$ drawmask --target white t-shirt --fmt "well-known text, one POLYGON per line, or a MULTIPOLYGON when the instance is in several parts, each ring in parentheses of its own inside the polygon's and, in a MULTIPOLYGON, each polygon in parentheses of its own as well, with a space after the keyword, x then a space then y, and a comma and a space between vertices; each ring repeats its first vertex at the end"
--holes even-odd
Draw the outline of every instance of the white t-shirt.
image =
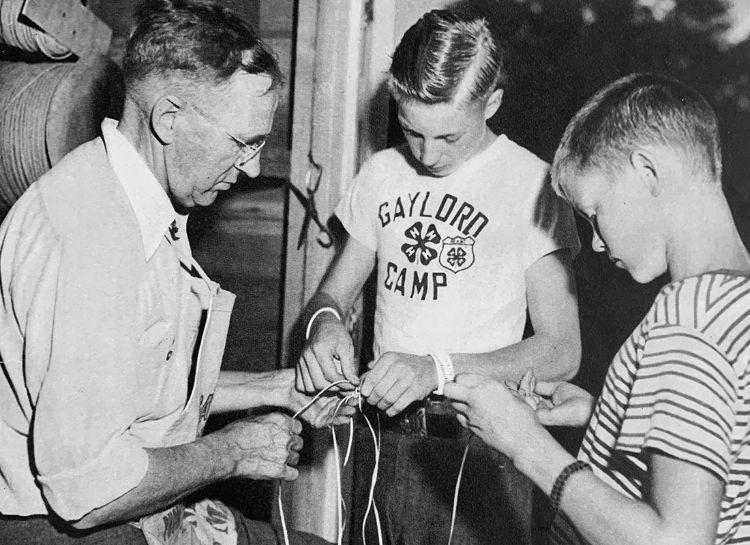
POLYGON ((374 345, 375 358, 387 350, 426 355, 431 352, 478 353, 497 349, 521 341, 526 317, 525 271, 538 259, 560 248, 571 248, 575 254, 579 245, 570 208, 556 196, 547 182, 548 164, 502 135, 487 148, 463 164, 451 175, 441 178, 420 175, 414 168, 414 161, 406 145, 388 149, 376 154, 364 164, 336 212, 350 236, 377 253, 378 263, 374 345))

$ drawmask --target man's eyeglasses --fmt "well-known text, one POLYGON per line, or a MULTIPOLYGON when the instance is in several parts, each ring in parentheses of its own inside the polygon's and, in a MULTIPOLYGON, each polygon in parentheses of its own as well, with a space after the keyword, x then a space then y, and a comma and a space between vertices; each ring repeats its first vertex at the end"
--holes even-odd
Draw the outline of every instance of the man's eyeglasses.
POLYGON ((266 143, 265 137, 251 144, 248 144, 224 129, 213 121, 197 107, 188 102, 183 100, 184 104, 188 106, 208 123, 222 132, 237 144, 241 150, 241 154, 235 161, 233 166, 238 169, 242 170, 245 166, 248 163, 258 155, 266 143))

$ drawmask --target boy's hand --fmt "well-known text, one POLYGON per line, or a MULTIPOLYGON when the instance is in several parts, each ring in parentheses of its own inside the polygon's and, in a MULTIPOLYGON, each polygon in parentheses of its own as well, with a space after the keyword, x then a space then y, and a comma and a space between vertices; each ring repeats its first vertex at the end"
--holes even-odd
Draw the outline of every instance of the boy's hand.
POLYGON ((595 399, 586 390, 567 382, 542 382, 536 384, 535 393, 549 399, 550 403, 538 408, 537 413, 540 422, 546 426, 565 426, 586 427, 594 411, 595 399))
POLYGON ((298 362, 296 376, 296 386, 298 390, 310 393, 318 392, 333 382, 344 380, 349 382, 338 385, 330 390, 337 390, 341 389, 350 390, 360 382, 355 368, 354 350, 351 338, 342 322, 337 318, 329 313, 324 313, 317 317, 312 325, 309 338, 298 362))
POLYGON ((429 394, 437 388, 438 382, 436 369, 431 356, 419 356, 410 354, 394 352, 385 352, 378 360, 371 362, 368 366, 371 370, 363 375, 360 392, 367 402, 386 412, 387 416, 394 416, 402 411, 412 402, 426 398, 429 394))
POLYGON ((548 434, 540 423, 536 412, 518 391, 509 388, 499 381, 481 375, 464 373, 457 375, 454 382, 445 383, 444 393, 458 413, 458 420, 464 426, 470 429, 481 439, 492 447, 508 456, 514 463, 529 450, 533 451, 542 444, 548 434))
POLYGON ((552 408, 551 402, 538 394, 536 391, 537 380, 533 372, 530 368, 524 374, 520 382, 517 384, 512 381, 504 381, 505 386, 512 392, 535 410, 542 408, 552 408))

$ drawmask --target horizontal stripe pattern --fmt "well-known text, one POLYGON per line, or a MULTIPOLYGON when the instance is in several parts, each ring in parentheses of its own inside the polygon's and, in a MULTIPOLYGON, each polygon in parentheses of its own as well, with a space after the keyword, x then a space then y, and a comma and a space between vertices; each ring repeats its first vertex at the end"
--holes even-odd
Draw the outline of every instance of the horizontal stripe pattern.
MULTIPOLYGON (((699 466, 725 482, 716 544, 750 543, 750 511, 747 506, 750 495, 750 378, 747 373, 750 356, 750 277, 727 272, 705 274, 673 282, 663 288, 646 316, 616 355, 606 377, 602 392, 579 453, 579 459, 588 461, 600 479, 628 497, 640 499, 647 495, 647 450, 657 450, 669 456, 699 466)), ((556 520, 550 534, 551 544, 574 545, 587 543, 562 513, 556 520)))

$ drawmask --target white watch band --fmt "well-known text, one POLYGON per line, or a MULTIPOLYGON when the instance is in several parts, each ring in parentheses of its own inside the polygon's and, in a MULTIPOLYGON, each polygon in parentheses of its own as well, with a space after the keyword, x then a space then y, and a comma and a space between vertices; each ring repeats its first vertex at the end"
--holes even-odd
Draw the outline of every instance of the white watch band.
POLYGON ((439 395, 443 395, 443 390, 445 382, 445 376, 441 365, 436 354, 429 354, 435 365, 438 382, 437 388, 433 392, 439 395))
POLYGON ((341 317, 339 313, 335 308, 331 307, 322 307, 313 314, 308 322, 306 329, 305 340, 309 339, 312 324, 317 317, 322 314, 327 312, 333 314, 337 319, 341 321, 341 317))
POLYGON ((444 383, 453 381, 455 377, 455 373, 452 360, 448 353, 430 353, 431 356, 438 370, 439 382, 439 386, 435 393, 442 396, 444 383))

